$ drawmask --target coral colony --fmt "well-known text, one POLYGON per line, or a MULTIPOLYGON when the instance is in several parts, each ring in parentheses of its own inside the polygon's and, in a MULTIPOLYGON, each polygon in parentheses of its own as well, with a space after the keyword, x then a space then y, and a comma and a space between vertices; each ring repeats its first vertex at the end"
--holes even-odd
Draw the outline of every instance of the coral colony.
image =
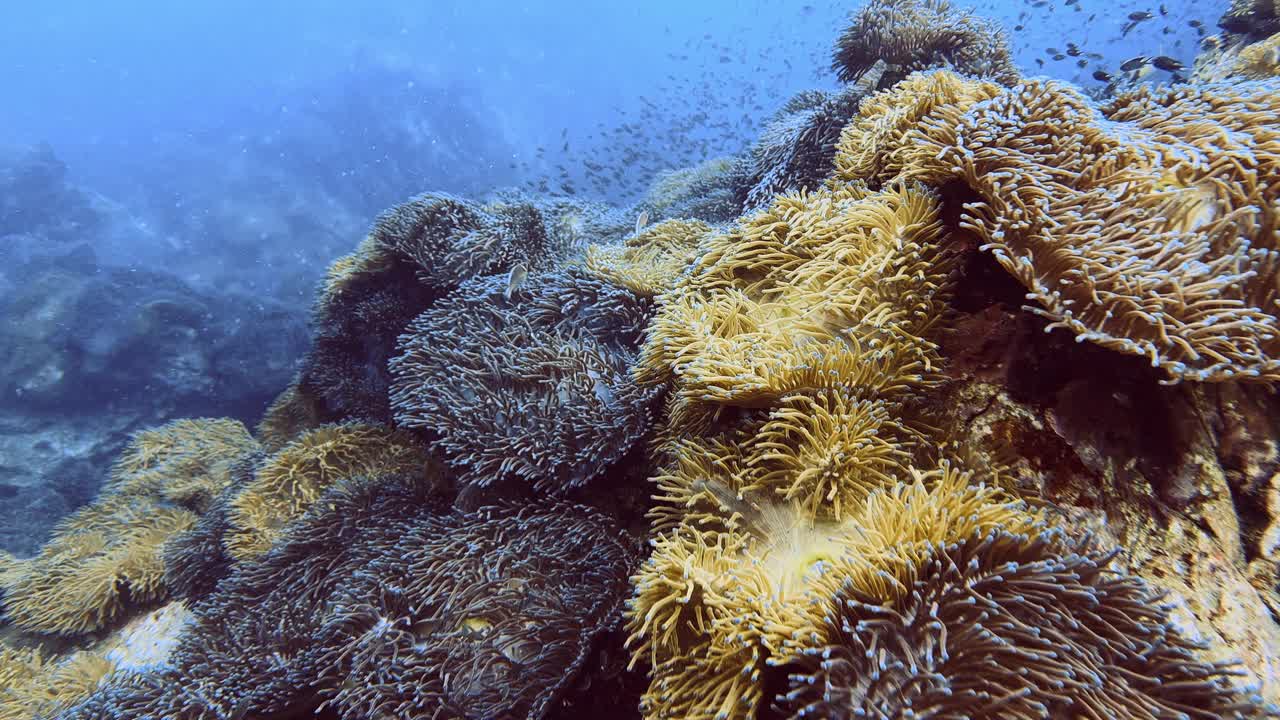
MULTIPOLYGON (((1099 102, 1064 82, 1020 77, 998 27, 939 0, 874 0, 853 18, 833 53, 843 91, 797 95, 745 155, 663 175, 633 210, 508 193, 484 202, 426 193, 384 213, 354 254, 335 261, 314 305, 315 343, 300 372, 252 433, 235 420, 182 420, 136 435, 95 501, 65 519, 37 556, 0 562, 6 636, 0 650, 0 719, 476 718, 1263 718, 1280 693, 1263 650, 1192 600, 1176 605, 1166 593, 1185 573, 1163 572, 1149 503, 1197 512, 1187 497, 1214 497, 1211 478, 1181 495, 1157 483, 1146 459, 1131 462, 1152 485, 1121 485, 1123 459, 1046 449, 1046 432, 1077 448, 1090 437, 1065 400, 1028 402, 1025 388, 1073 368, 1106 367, 1145 381, 1148 395, 1199 409, 1230 387, 1264 388, 1280 378, 1280 34, 1271 4, 1238 2, 1187 83, 1162 90, 1137 85, 1099 102), (978 390, 1007 419, 994 426, 950 410, 978 390), (1022 326, 1077 342, 1007 351, 1022 326), (1105 503, 1126 545, 1084 513, 1105 503)), ((1276 590, 1276 527, 1254 519, 1224 571, 1258 607, 1276 590)), ((1218 494, 1268 517, 1280 504, 1256 487, 1218 494)), ((1249 403, 1219 401, 1218 456, 1249 403)), ((1171 469, 1203 442, 1184 432, 1159 461, 1171 469)))

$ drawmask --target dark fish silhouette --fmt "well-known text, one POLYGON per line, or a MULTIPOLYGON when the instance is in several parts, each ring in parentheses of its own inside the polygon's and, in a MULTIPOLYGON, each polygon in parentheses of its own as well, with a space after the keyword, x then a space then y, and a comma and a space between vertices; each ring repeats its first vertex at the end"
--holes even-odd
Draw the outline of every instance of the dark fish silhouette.
POLYGON ((1175 73, 1185 69, 1185 65, 1177 60, 1166 56, 1159 56, 1151 60, 1152 64, 1157 68, 1168 72, 1175 73))
POLYGON ((1145 56, 1138 56, 1127 61, 1120 66, 1121 70, 1126 72, 1138 70, 1149 62, 1149 58, 1145 56))

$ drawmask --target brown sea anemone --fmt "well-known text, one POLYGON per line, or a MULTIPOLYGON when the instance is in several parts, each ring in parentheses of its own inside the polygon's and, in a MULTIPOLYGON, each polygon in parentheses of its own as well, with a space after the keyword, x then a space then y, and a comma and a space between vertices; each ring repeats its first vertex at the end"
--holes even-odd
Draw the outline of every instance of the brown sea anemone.
MULTIPOLYGON (((1280 377, 1280 323, 1275 310, 1280 241, 1276 210, 1280 195, 1280 150, 1272 120, 1280 110, 1274 83, 1263 82, 1156 90, 1138 89, 1099 106, 1069 86, 1050 80, 1031 80, 977 102, 970 95, 927 109, 914 128, 878 143, 879 159, 849 159, 843 166, 932 183, 963 182, 978 198, 965 206, 960 225, 975 232, 1000 263, 1026 287, 1038 313, 1083 339, 1117 351, 1145 357, 1175 381, 1269 381, 1280 377)), ((900 98, 910 115, 919 114, 919 94, 893 91, 876 105, 891 109, 900 98)), ((860 144, 852 138, 847 147, 856 152, 860 144)))
POLYGON ((955 8, 948 0, 871 0, 853 18, 838 40, 832 66, 841 80, 847 82, 856 81, 880 61, 889 66, 882 88, 913 72, 937 68, 949 68, 966 75, 990 79, 1003 84, 1017 82, 1019 75, 1011 59, 1007 36, 995 22, 955 8))
POLYGON ((892 601, 834 576, 828 583, 836 588, 820 623, 793 636, 795 651, 784 664, 790 674, 790 689, 779 698, 779 706, 790 718, 883 718, 917 716, 977 719, 1015 717, 1232 718, 1261 717, 1261 705, 1232 686, 1230 667, 1200 660, 1197 646, 1173 629, 1157 596, 1140 581, 1107 567, 1115 553, 1104 553, 1085 543, 1070 542, 1056 530, 1023 537, 1002 529, 928 547, 892 601))
POLYGON ((575 271, 533 276, 513 291, 508 276, 475 279, 413 321, 401 339, 400 354, 389 365, 394 378, 391 397, 399 425, 427 431, 434 447, 459 473, 461 483, 481 488, 509 480, 540 493, 565 494, 601 475, 647 435, 658 389, 638 386, 631 378, 631 367, 651 303, 609 283, 598 280, 583 272, 575 271))

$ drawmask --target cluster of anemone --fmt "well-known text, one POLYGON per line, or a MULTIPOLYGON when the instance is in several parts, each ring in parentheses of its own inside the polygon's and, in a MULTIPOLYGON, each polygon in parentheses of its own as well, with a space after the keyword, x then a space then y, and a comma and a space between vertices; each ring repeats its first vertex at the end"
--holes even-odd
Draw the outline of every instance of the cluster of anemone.
MULTIPOLYGON (((792 394, 828 390, 886 400, 927 379, 936 364, 936 348, 926 332, 943 314, 955 263, 944 242, 936 197, 919 186, 901 185, 876 193, 853 183, 831 188, 779 197, 768 210, 746 217, 738 226, 707 241, 707 248, 675 288, 664 296, 658 314, 649 328, 636 375, 645 383, 673 381, 673 416, 707 423, 726 406, 751 411, 768 408, 792 394)), ((682 433, 689 429, 679 421, 668 421, 682 433)))
POLYGON ((692 524, 658 537, 653 554, 637 576, 629 615, 634 659, 650 665, 652 681, 641 706, 650 718, 752 718, 771 704, 793 719, 920 716, 963 717, 1256 717, 1260 706, 1232 685, 1233 668, 1201 660, 1198 646, 1173 629, 1157 596, 1144 584, 1109 567, 1113 557, 1046 525, 1044 515, 944 463, 938 470, 875 489, 841 521, 812 523, 798 507, 766 503, 722 488, 721 529, 692 524))
POLYGON ((789 192, 815 189, 830 174, 837 141, 843 128, 856 112, 861 99, 870 93, 879 77, 873 75, 833 92, 815 90, 801 93, 791 98, 767 125, 749 152, 749 171, 741 204, 744 211, 749 212, 767 208, 775 196, 789 192))
POLYGON ((922 433, 907 417, 912 393, 933 384, 939 359, 929 331, 944 313, 955 267, 938 216, 938 199, 920 187, 902 185, 876 192, 848 184, 780 197, 768 209, 743 219, 731 231, 710 239, 698 261, 662 299, 659 314, 650 327, 637 375, 645 382, 669 384, 672 396, 658 448, 667 461, 656 479, 655 551, 635 579, 636 592, 629 610, 633 659, 650 665, 651 684, 641 706, 648 718, 752 717, 766 701, 766 675, 798 613, 808 606, 814 571, 842 554, 864 528, 859 519, 875 494, 913 475, 913 463, 928 455, 922 433))
POLYGON ((831 593, 816 622, 794 634, 780 663, 788 671, 788 688, 777 703, 787 717, 841 719, 859 717, 1045 717, 1214 718, 1255 715, 1258 708, 1230 687, 1231 668, 1197 660, 1195 647, 1171 629, 1158 599, 1144 584, 1109 568, 1113 556, 1050 531, 1020 537, 1003 528, 929 545, 912 562, 909 575, 887 595, 844 578, 824 589, 831 593))
POLYGON ((847 127, 837 162, 842 180, 916 180, 938 185, 957 180, 977 196, 965 205, 960 225, 972 231, 1039 304, 1034 310, 1084 340, 1146 358, 1176 381, 1273 380, 1280 377, 1280 329, 1276 309, 1276 277, 1280 264, 1277 210, 1280 170, 1272 120, 1280 108, 1275 82, 1135 90, 1098 107, 1073 87, 1049 80, 1029 80, 1010 88, 998 88, 940 71, 907 81, 864 105, 862 118, 847 127), (950 89, 945 97, 921 95, 938 86, 950 89), (904 133, 895 117, 916 118, 904 133))
POLYGON ((1276 379, 1277 185, 1274 84, 1132 91, 1099 106, 1057 82, 1017 80, 1003 34, 940 0, 874 0, 855 18, 837 46, 836 71, 854 87, 795 97, 744 161, 717 161, 660 179, 633 219, 593 204, 501 194, 485 204, 441 194, 421 195, 383 214, 357 251, 331 266, 315 306, 316 343, 296 381, 272 404, 253 439, 237 421, 183 421, 137 436, 95 503, 68 518, 42 553, 29 561, 0 557, 6 616, 22 630, 79 637, 117 623, 139 605, 178 596, 190 610, 173 649, 154 666, 122 665, 96 649, 59 659, 0 645, 0 719, 343 717, 542 718, 557 712, 582 676, 599 677, 618 632, 649 683, 639 703, 645 719, 1012 717, 1254 718, 1264 711, 1170 621, 1171 612, 1144 583, 1112 566, 1115 554, 1062 530, 1052 509, 1016 495, 959 428, 936 426, 953 297, 964 254, 980 243, 1026 286, 1040 313, 1085 340, 1148 357, 1175 379, 1276 379), (652 503, 637 510, 622 477, 654 463, 652 503), (621 526, 647 510, 651 529, 647 561, 621 526), (745 203, 752 213, 716 230, 745 203))
POLYGON ((1232 0, 1230 7, 1219 21, 1219 26, 1228 32, 1250 36, 1254 38, 1280 32, 1280 4, 1274 0, 1232 0))
POLYGON ((587 248, 583 262, 584 270, 594 277, 628 291, 645 300, 654 299, 669 289, 697 257, 703 239, 711 235, 711 227, 701 220, 667 220, 643 228, 618 244, 593 244, 587 248))
POLYGON ((527 485, 541 493, 565 493, 599 476, 641 440, 649 429, 656 391, 638 386, 631 378, 631 369, 652 302, 578 270, 535 275, 516 287, 507 275, 473 279, 414 320, 402 335, 398 356, 391 361, 391 399, 399 426, 427 431, 432 445, 458 473, 461 484, 480 487, 510 481, 527 485))
POLYGON ((351 478, 390 475, 433 476, 431 459, 407 433, 372 424, 349 423, 324 426, 306 432, 271 456, 264 458, 253 470, 252 477, 227 498, 223 545, 231 557, 240 560, 261 556, 275 544, 288 525, 298 518, 330 487, 351 478))
POLYGON ((385 366, 396 350, 396 339, 411 320, 465 280, 482 275, 508 272, 518 267, 530 270, 550 268, 580 242, 585 221, 601 214, 572 203, 539 204, 517 198, 500 198, 486 204, 439 193, 420 195, 381 214, 356 252, 332 263, 313 312, 314 341, 296 384, 279 401, 264 425, 274 433, 307 426, 298 423, 312 418, 318 423, 357 420, 387 423, 392 419, 387 394, 390 379, 385 366))
POLYGON ((1004 83, 1016 82, 1019 75, 1012 61, 1007 37, 1002 29, 994 22, 957 9, 946 0, 872 0, 857 13, 837 41, 832 67, 843 82, 855 81, 882 62, 886 67, 884 83, 892 83, 913 72, 937 68, 951 68, 960 73, 1004 83))
POLYGON ((30 720, 34 718, 53 717, 87 698, 105 678, 109 678, 115 671, 115 664, 101 654, 85 651, 70 653, 65 657, 55 658, 37 648, 19 649, 0 646, 0 720, 30 720))
POLYGON ((10 561, 0 577, 3 584, 5 619, 28 632, 78 636, 106 628, 136 607, 165 599, 170 592, 165 582, 164 548, 167 541, 192 527, 217 496, 228 486, 236 460, 258 449, 245 427, 234 420, 181 420, 136 435, 117 462, 97 499, 59 522, 52 537, 32 559, 10 561))
POLYGON ((606 628, 625 591, 633 548, 608 517, 587 507, 563 503, 488 508, 468 514, 450 509, 431 484, 408 478, 359 478, 336 486, 310 507, 266 557, 238 565, 214 592, 194 605, 194 616, 164 668, 123 674, 62 715, 65 719, 147 717, 214 718, 306 712, 329 706, 344 716, 380 718, 449 717, 542 717, 591 654, 594 637, 606 628))
POLYGON ((647 212, 652 220, 682 218, 695 218, 709 222, 727 222, 737 217, 741 211, 740 189, 748 182, 746 164, 738 157, 727 156, 711 158, 693 167, 665 171, 656 176, 638 208, 639 212, 647 212))
POLYGON ((746 719, 777 710, 787 717, 985 717, 1134 716, 1249 717, 1258 705, 1231 685, 1232 668, 1201 661, 1198 646, 1172 629, 1155 592, 1107 567, 1112 557, 1054 528, 1046 513, 1011 495, 991 468, 963 469, 947 432, 922 421, 922 405, 938 382, 942 359, 933 338, 945 324, 957 258, 940 216, 941 200, 922 186, 894 182, 877 191, 837 180, 818 192, 785 195, 723 235, 708 239, 697 263, 665 294, 649 331, 637 377, 669 386, 672 395, 656 449, 665 462, 655 479, 652 553, 635 577, 627 615, 633 664, 648 666, 650 683, 640 705, 646 718, 746 719))

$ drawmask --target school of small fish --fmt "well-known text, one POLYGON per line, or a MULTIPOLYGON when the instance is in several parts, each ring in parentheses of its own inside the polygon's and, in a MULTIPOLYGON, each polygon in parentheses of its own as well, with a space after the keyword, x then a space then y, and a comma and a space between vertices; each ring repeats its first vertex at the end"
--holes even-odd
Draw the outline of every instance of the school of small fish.
MULTIPOLYGON (((763 49, 738 41, 742 33, 759 33, 757 28, 727 26, 724 16, 709 14, 703 27, 665 26, 665 51, 653 61, 667 68, 661 85, 611 109, 620 122, 589 127, 563 127, 527 153, 512 159, 509 169, 525 179, 523 189, 543 195, 583 195, 623 205, 637 199, 659 173, 742 152, 756 138, 771 116, 793 93, 814 86, 835 87, 828 70, 830 36, 861 3, 830 0, 794 6, 794 33, 774 28, 763 49), (812 76, 804 68, 819 68, 812 76)), ((1069 80, 1100 96, 1137 82, 1182 83, 1202 43, 1209 43, 1227 4, 1177 3, 1172 0, 1122 0, 1104 5, 1100 0, 953 0, 954 5, 1000 21, 1008 32, 1016 61, 1027 75, 1041 74, 1069 80)))

